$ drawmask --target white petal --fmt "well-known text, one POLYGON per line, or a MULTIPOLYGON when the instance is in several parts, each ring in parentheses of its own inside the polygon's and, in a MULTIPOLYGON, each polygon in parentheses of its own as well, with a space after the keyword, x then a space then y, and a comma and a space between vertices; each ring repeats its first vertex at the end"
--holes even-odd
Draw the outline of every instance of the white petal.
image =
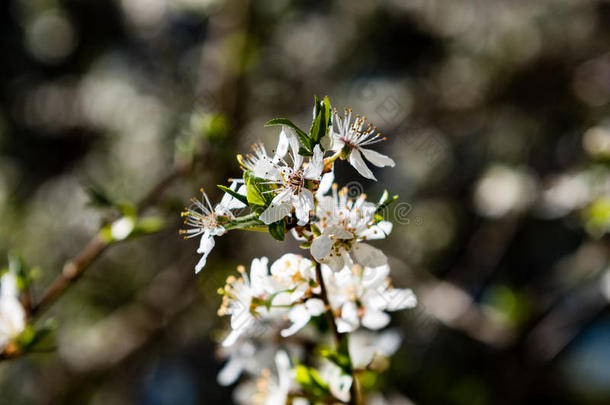
POLYGON ((387 330, 380 334, 375 342, 375 346, 380 353, 387 356, 391 356, 397 351, 401 344, 402 340, 402 336, 395 330, 387 330))
POLYGON ((324 258, 324 263, 333 271, 338 271, 344 268, 345 266, 345 259, 346 257, 342 254, 336 254, 332 253, 334 254, 327 256, 325 260, 324 258))
MULTIPOLYGON (((2 296, 0 302, 0 340, 10 341, 19 335, 25 330, 26 322, 26 314, 24 309, 17 297, 7 296, 2 296), (3 340, 1 335, 5 335, 3 340)), ((1 351, 4 344, 0 344, 0 350, 1 351)))
POLYGON ((333 132, 331 136, 331 144, 330 149, 336 152, 340 151, 345 145, 345 143, 339 138, 339 134, 335 132, 333 132))
POLYGON ((288 150, 289 144, 288 136, 286 133, 286 126, 282 126, 281 132, 280 132, 276 149, 275 155, 282 158, 285 156, 288 150))
POLYGON ((241 374, 243 370, 243 361, 240 359, 230 359, 229 360, 222 369, 217 376, 217 381, 219 385, 223 386, 227 386, 232 384, 238 379, 241 374))
POLYGON ((290 310, 289 315, 289 320, 293 323, 289 328, 283 329, 280 333, 282 337, 286 337, 290 336, 294 334, 304 327, 309 321, 311 316, 305 305, 296 305, 290 310))
POLYGON ((380 266, 374 267, 364 267, 361 278, 363 287, 366 288, 374 288, 383 284, 388 276, 390 269, 389 265, 385 264, 380 266))
MULTIPOLYGON (((245 204, 228 193, 225 193, 222 198, 219 204, 215 208, 215 212, 220 214, 224 214, 228 212, 233 209, 242 208, 246 206, 245 204)), ((247 189, 245 185, 241 185, 237 191, 237 193, 246 196, 247 189)), ((234 191, 237 189, 237 182, 233 181, 230 186, 230 189, 234 191)))
POLYGON ((279 192, 273 199, 271 204, 274 205, 278 205, 284 203, 290 203, 292 198, 292 193, 290 189, 286 188, 279 192))
POLYGON ((371 226, 363 231, 358 233, 359 238, 365 238, 368 240, 372 240, 383 239, 387 237, 391 232, 393 225, 390 221, 382 221, 377 224, 371 226))
POLYGON ((215 242, 213 236, 212 238, 210 230, 206 230, 202 235, 200 240, 200 244, 197 250, 197 253, 202 254, 206 254, 210 252, 213 248, 215 246, 215 242))
POLYGON ((326 194, 331 189, 333 181, 334 181, 334 170, 331 170, 331 172, 326 173, 322 175, 320 183, 317 191, 316 192, 316 197, 320 197, 326 194))
POLYGON ((223 340, 222 345, 224 347, 229 347, 233 345, 241 335, 244 331, 245 330, 234 330, 223 340))
POLYGON ((293 152, 293 168, 295 171, 301 168, 301 167, 303 163, 303 159, 304 159, 302 155, 298 154, 298 152, 293 152))
POLYGON ((197 274, 205 267, 207 260, 207 254, 202 256, 195 267, 195 273, 197 274))
POLYGON ((272 306, 283 306, 290 305, 291 303, 291 294, 287 292, 282 292, 275 295, 272 300, 272 306))
POLYGON ((351 332, 357 328, 359 324, 358 313, 357 307, 355 303, 350 301, 343 305, 341 312, 341 317, 337 321, 337 328, 340 333, 344 333, 351 332))
POLYGON ((364 243, 356 243, 353 248, 353 253, 355 258, 357 262, 363 266, 370 267, 376 267, 381 266, 387 264, 387 258, 381 250, 364 243))
POLYGON ((332 242, 329 236, 325 235, 321 235, 313 240, 310 250, 313 257, 318 261, 322 260, 326 258, 330 252, 332 246, 332 242))
POLYGON ((314 148, 313 155, 309 163, 305 168, 303 172, 304 177, 311 180, 318 180, 320 177, 324 166, 323 157, 323 153, 321 150, 320 145, 316 145, 314 148))
POLYGON ((393 288, 387 290, 383 292, 383 296, 387 303, 387 311, 395 311, 410 308, 414 308, 417 304, 417 299, 415 295, 411 289, 405 289, 393 288))
POLYGON ((281 350, 276 353, 275 360, 279 381, 279 385, 281 390, 287 393, 290 387, 291 382, 290 375, 290 368, 291 370, 289 355, 283 350, 281 350))
POLYGON ((268 257, 254 258, 251 264, 250 277, 250 285, 252 289, 252 295, 259 295, 263 294, 268 286, 268 257))
POLYGON ((351 386, 353 382, 353 378, 351 376, 344 374, 337 374, 330 382, 329 387, 332 394, 334 396, 341 401, 345 403, 349 402, 351 397, 350 392, 351 386))
POLYGON ((270 180, 274 180, 278 181, 281 180, 281 175, 278 169, 273 164, 270 158, 261 159, 256 163, 252 169, 254 176, 265 179, 270 180))
POLYGON ((278 205, 271 204, 264 212, 260 214, 259 219, 264 223, 268 225, 281 219, 285 217, 291 213, 292 208, 291 204, 287 203, 282 203, 278 205))
POLYGON ((364 177, 369 179, 376 180, 375 176, 373 174, 367 166, 364 161, 358 149, 354 148, 350 153, 349 158, 349 163, 364 177))
POLYGON ((0 285, 1 289, 0 295, 0 299, 5 299, 9 297, 16 298, 19 294, 18 288, 17 279, 15 275, 11 270, 3 275, 0 279, 0 285))
POLYGON ((395 163, 392 159, 385 155, 379 153, 373 150, 364 148, 359 148, 363 155, 368 160, 374 165, 378 167, 386 167, 384 166, 394 167, 395 163))
POLYGON ((309 212, 314 209, 314 202, 313 195, 311 191, 307 189, 302 189, 300 193, 293 199, 293 203, 298 221, 298 225, 306 225, 309 221, 309 212))
POLYGON ((367 310, 364 315, 362 319, 362 325, 368 329, 377 330, 382 328, 386 326, 390 321, 390 316, 386 313, 382 311, 375 311, 367 310))
POLYGON ((332 235, 337 239, 351 239, 355 236, 350 232, 348 231, 341 225, 334 225, 330 227, 323 233, 329 234, 327 235, 332 235))
POLYGON ((320 315, 324 313, 326 309, 324 302, 320 299, 316 298, 312 298, 308 300, 307 300, 305 304, 306 307, 308 311, 311 316, 316 316, 320 315))

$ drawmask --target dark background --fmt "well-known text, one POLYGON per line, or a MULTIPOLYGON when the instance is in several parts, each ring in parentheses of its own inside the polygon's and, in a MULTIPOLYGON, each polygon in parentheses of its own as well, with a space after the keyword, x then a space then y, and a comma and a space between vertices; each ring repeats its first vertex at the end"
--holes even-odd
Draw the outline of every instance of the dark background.
MULTIPOLYGON (((397 161, 396 169, 375 170, 379 183, 370 182, 347 170, 338 169, 338 181, 375 198, 385 187, 402 196, 393 214, 398 225, 389 239, 379 244, 390 255, 395 286, 413 288, 421 301, 417 310, 395 314, 393 324, 404 334, 404 342, 385 377, 384 392, 402 404, 471 404, 610 404, 610 278, 609 274, 610 182, 607 163, 610 156, 610 5, 607 1, 411 0, 274 1, 164 0, 17 0, 2 2, 0 20, 0 253, 17 250, 35 270, 37 295, 113 213, 112 208, 93 207, 86 190, 95 184, 116 201, 136 202, 165 175, 196 151, 196 164, 165 188, 148 214, 166 218, 167 227, 159 233, 111 247, 39 322, 52 317, 59 327, 42 352, 0 364, 0 404, 226 404, 231 390, 216 385, 216 345, 228 323, 215 317, 220 298, 214 293, 236 266, 258 256, 280 257, 278 245, 267 235, 232 233, 219 239, 204 271, 195 278, 196 242, 178 238, 179 210, 204 185, 215 200, 221 196, 213 187, 240 173, 233 157, 261 138, 272 148, 278 131, 262 126, 269 119, 286 115, 307 129, 313 95, 328 95, 336 108, 350 106, 370 118, 389 140, 380 147, 397 161)), ((297 245, 287 242, 280 249, 293 252, 297 245)))

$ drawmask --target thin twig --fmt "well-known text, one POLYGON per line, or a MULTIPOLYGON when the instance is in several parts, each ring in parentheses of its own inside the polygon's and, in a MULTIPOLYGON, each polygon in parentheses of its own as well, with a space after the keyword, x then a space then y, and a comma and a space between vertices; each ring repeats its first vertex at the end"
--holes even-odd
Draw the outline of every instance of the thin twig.
MULTIPOLYGON (((66 262, 62 271, 45 291, 39 301, 33 304, 30 311, 30 317, 38 316, 42 313, 60 296, 66 291, 68 287, 81 277, 85 270, 109 247, 110 243, 100 237, 98 232, 75 257, 66 262)), ((178 165, 157 183, 152 188, 137 205, 137 212, 140 213, 149 207, 157 203, 160 196, 169 185, 178 178, 188 173, 192 167, 191 163, 178 165)))

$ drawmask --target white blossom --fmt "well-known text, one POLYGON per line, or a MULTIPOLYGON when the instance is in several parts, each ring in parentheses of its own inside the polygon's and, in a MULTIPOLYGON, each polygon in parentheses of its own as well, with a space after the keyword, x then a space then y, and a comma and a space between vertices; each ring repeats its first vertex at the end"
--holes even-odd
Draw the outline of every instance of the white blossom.
POLYGON ((290 214, 294 208, 299 225, 305 225, 309 220, 309 212, 314 209, 314 196, 311 190, 307 189, 306 180, 320 182, 324 165, 323 154, 319 145, 316 145, 309 163, 303 168, 303 157, 293 150, 292 157, 293 162, 290 166, 283 158, 279 158, 277 162, 273 162, 269 165, 267 160, 263 160, 254 170, 255 175, 264 179, 271 184, 275 184, 279 187, 274 191, 275 196, 269 206, 258 218, 266 224, 270 224, 279 220, 290 214))
POLYGON ((302 303, 314 313, 316 308, 316 300, 306 304, 305 298, 310 296, 319 290, 313 281, 315 276, 315 269, 311 261, 294 254, 285 254, 273 263, 269 272, 268 259, 264 257, 252 261, 249 278, 242 265, 238 269, 242 277, 236 278, 230 275, 225 286, 221 291, 223 295, 223 303, 219 311, 219 315, 230 315, 232 331, 224 341, 223 346, 231 346, 241 336, 254 328, 258 322, 268 322, 279 323, 286 315, 291 322, 300 322, 297 312, 293 312, 295 308, 300 308, 302 303))
POLYGON ((271 405, 286 404, 291 387, 295 386, 294 379, 294 372, 291 366, 288 354, 284 351, 278 351, 275 356, 275 364, 277 375, 272 375, 269 369, 264 369, 261 374, 262 375, 257 384, 258 391, 253 399, 255 404, 266 405, 271 405))
POLYGON ((16 338, 25 330, 26 324, 26 313, 19 299, 19 291, 17 285, 17 280, 15 275, 9 271, 0 278, 0 353, 4 350, 8 344, 16 338))
POLYGON ((394 161, 390 158, 373 150, 363 147, 377 143, 384 140, 371 123, 367 123, 366 117, 362 117, 358 114, 352 124, 352 109, 345 109, 343 116, 339 115, 335 109, 333 115, 333 122, 331 136, 331 149, 337 152, 347 153, 349 162, 363 177, 370 179, 377 180, 364 161, 363 156, 374 165, 378 167, 395 167, 394 161))
POLYGON ((238 278, 231 276, 228 277, 223 291, 223 302, 218 312, 219 316, 227 315, 231 315, 231 332, 221 344, 226 347, 233 345, 238 338, 255 326, 256 318, 268 314, 267 308, 263 305, 254 305, 255 298, 262 301, 271 293, 268 272, 268 259, 264 257, 262 258, 256 258, 251 262, 250 275, 249 278, 243 266, 239 266, 238 271, 242 275, 238 278))
MULTIPOLYGON (((179 231, 187 238, 195 237, 201 235, 200 245, 196 252, 202 255, 195 268, 196 273, 200 272, 206 264, 207 257, 215 245, 214 237, 225 233, 225 228, 219 223, 219 217, 234 218, 231 210, 243 207, 246 205, 226 192, 220 203, 213 208, 206 193, 201 188, 202 196, 202 201, 192 199, 190 207, 183 211, 182 216, 186 217, 185 224, 191 228, 179 231)), ((234 192, 237 189, 238 181, 233 181, 230 187, 234 192)), ((243 195, 245 194, 245 188, 243 184, 237 192, 243 195)))
POLYGON ((387 359, 396 352, 400 346, 402 338, 398 332, 394 330, 389 330, 379 333, 372 333, 367 331, 359 330, 350 335, 348 346, 353 369, 365 369, 370 368, 381 371, 387 366, 387 359))
POLYGON ((327 264, 334 270, 339 270, 346 266, 351 267, 355 262, 365 266, 376 267, 387 263, 387 258, 382 251, 367 244, 363 241, 385 238, 392 231, 392 223, 388 221, 382 221, 376 222, 375 217, 377 205, 366 201, 366 195, 362 194, 355 200, 347 199, 347 188, 337 192, 337 186, 333 185, 331 196, 317 197, 318 203, 316 214, 319 220, 317 225, 321 232, 319 236, 315 237, 311 245, 311 254, 318 261, 327 264))
POLYGON ((386 311, 394 311, 416 307, 417 300, 413 292, 409 289, 393 288, 388 280, 389 266, 369 267, 363 268, 355 264, 352 268, 346 267, 337 273, 324 265, 322 269, 328 292, 328 298, 333 311, 338 314, 336 318, 337 330, 342 333, 355 331, 360 325, 372 330, 378 330, 388 325, 390 318, 386 311))
POLYGON ((353 380, 352 376, 345 374, 343 370, 338 366, 336 364, 329 361, 325 361, 320 370, 320 375, 324 381, 328 383, 331 394, 337 399, 347 404, 351 399, 351 395, 350 391, 353 380))

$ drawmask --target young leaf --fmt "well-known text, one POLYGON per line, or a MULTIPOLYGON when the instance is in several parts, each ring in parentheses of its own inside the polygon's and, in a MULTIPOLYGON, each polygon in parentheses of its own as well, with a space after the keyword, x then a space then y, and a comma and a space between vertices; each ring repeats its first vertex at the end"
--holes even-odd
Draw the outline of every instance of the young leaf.
POLYGON ((385 190, 375 212, 376 213, 381 213, 383 209, 384 209, 397 200, 399 196, 397 195, 392 195, 394 196, 388 198, 388 195, 387 190, 385 190))
POLYGON ((278 118, 268 121, 264 126, 270 126, 285 125, 290 127, 295 130, 299 139, 302 145, 309 151, 313 151, 313 146, 309 137, 306 133, 299 128, 287 118, 278 118))
POLYGON ((344 372, 348 373, 351 367, 350 357, 339 353, 333 350, 322 350, 320 353, 321 356, 331 361, 341 368, 344 372))
POLYGON ((320 144, 320 140, 327 135, 330 122, 331 112, 330 105, 330 101, 326 95, 323 101, 321 101, 314 95, 315 102, 314 113, 314 117, 310 131, 310 137, 312 141, 312 146, 315 146, 315 144, 320 144))
POLYGON ((248 205, 248 201, 247 196, 242 195, 231 189, 230 188, 223 185, 217 185, 220 189, 229 194, 241 202, 247 205, 248 205))
POLYGON ((258 220, 258 213, 252 213, 250 214, 236 218, 222 225, 226 230, 239 229, 244 229, 256 231, 260 231, 267 232, 268 228, 262 221, 258 220))
POLYGON ((304 147, 300 147, 298 151, 298 154, 304 156, 313 156, 313 151, 311 151, 309 150, 304 147))
POLYGON ((247 193, 247 201, 249 205, 253 205, 264 206, 266 205, 266 201, 256 180, 256 177, 252 176, 249 172, 245 172, 244 179, 246 181, 247 193))
POLYGON ((269 228, 269 232, 273 238, 279 241, 283 241, 285 237, 286 230, 284 218, 280 220, 275 222, 269 225, 268 230, 269 228))
POLYGON ((319 112, 314 119, 311 126, 310 131, 310 137, 314 143, 318 142, 320 138, 320 132, 323 127, 324 127, 323 122, 324 121, 323 112, 319 112))
POLYGON ((328 384, 323 380, 316 369, 300 364, 301 365, 296 366, 296 380, 304 391, 315 398, 323 398, 328 396, 330 392, 328 384))

